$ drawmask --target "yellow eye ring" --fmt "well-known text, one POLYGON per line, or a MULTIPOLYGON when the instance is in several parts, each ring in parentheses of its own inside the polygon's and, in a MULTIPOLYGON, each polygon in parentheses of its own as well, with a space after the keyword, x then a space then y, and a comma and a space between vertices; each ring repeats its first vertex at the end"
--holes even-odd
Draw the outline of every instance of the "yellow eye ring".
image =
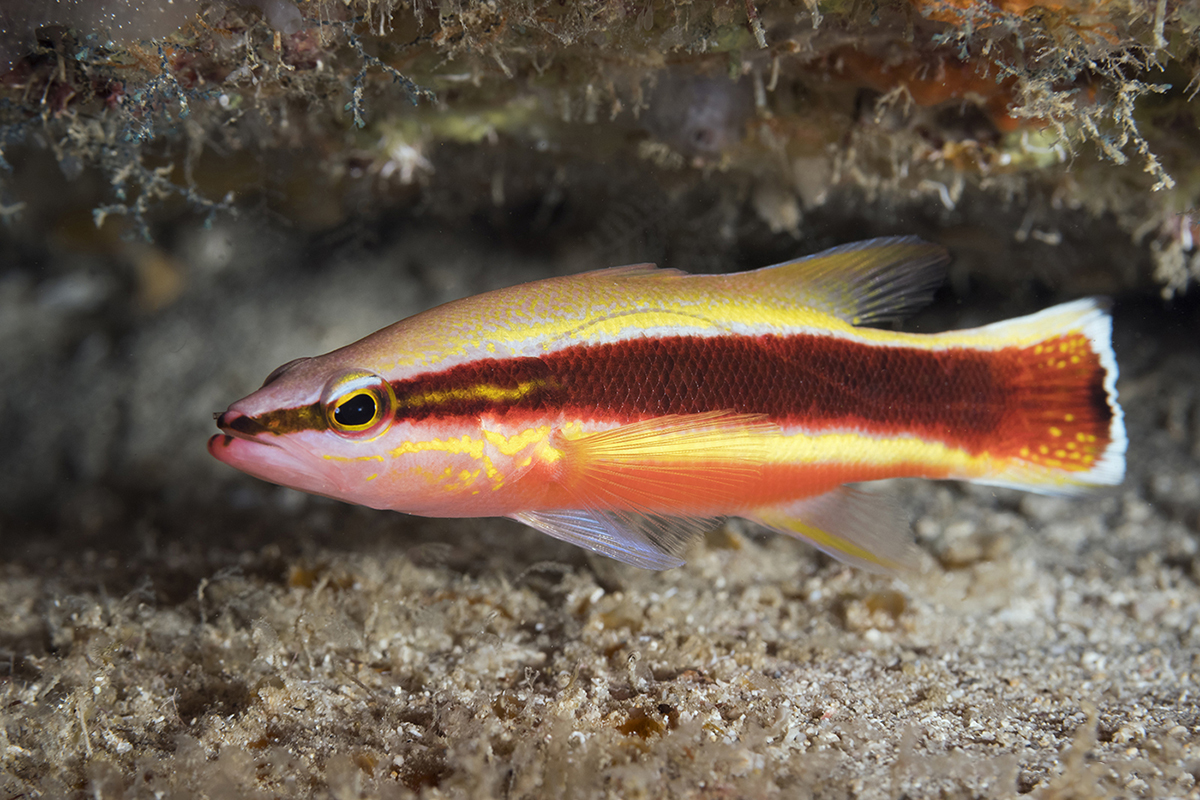
POLYGON ((324 393, 323 403, 329 428, 343 437, 359 439, 374 439, 389 428, 394 415, 395 399, 390 384, 378 375, 363 371, 355 371, 331 380, 324 393))

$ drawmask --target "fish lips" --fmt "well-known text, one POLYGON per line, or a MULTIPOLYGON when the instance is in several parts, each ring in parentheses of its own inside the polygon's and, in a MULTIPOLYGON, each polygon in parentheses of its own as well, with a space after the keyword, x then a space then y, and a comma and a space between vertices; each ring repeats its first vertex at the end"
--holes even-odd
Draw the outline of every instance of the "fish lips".
POLYGON ((229 410, 218 416, 217 424, 223 432, 210 437, 207 445, 209 453, 218 460, 252 476, 269 482, 318 494, 332 495, 337 488, 320 474, 319 466, 304 454, 295 452, 278 441, 279 437, 248 416, 237 411, 229 410))

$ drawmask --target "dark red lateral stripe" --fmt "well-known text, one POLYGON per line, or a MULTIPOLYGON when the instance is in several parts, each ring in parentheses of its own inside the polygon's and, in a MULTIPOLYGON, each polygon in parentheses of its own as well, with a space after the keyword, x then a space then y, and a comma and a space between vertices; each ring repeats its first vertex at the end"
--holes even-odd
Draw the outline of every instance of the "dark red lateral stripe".
POLYGON ((394 383, 402 418, 471 417, 487 414, 563 412, 578 419, 631 421, 668 414, 690 414, 718 410, 764 414, 775 420, 818 428, 851 428, 882 434, 910 433, 975 452, 1028 445, 1030 404, 1070 402, 1095 423, 1107 422, 1111 415, 1102 387, 1103 371, 1094 355, 1060 374, 1048 375, 1033 365, 1032 348, 983 352, 963 348, 938 351, 866 344, 817 335, 643 338, 607 344, 574 346, 539 358, 484 360, 394 383), (471 388, 482 386, 514 392, 526 386, 525 394, 513 400, 488 400, 484 392, 472 397, 471 388), (456 398, 440 403, 405 403, 405 397, 430 396, 441 391, 456 398), (1076 388, 1036 392, 1046 377, 1076 388))

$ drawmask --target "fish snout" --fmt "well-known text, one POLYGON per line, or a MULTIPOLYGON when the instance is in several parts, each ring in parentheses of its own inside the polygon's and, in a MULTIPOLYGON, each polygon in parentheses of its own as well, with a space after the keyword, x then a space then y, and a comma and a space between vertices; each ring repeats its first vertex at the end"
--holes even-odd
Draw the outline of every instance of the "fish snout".
POLYGON ((253 418, 241 412, 231 408, 217 416, 216 423, 226 436, 247 439, 254 439, 261 434, 268 432, 268 428, 253 418))

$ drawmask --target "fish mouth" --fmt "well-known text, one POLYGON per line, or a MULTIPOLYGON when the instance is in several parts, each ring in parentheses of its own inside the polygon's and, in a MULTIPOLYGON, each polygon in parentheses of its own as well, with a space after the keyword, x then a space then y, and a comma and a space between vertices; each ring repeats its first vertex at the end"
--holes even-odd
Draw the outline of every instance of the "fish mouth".
POLYGON ((248 415, 231 409, 216 415, 216 424, 223 431, 211 437, 208 442, 208 450, 211 455, 223 462, 248 472, 247 463, 261 460, 269 452, 263 448, 279 451, 272 460, 277 460, 283 455, 282 450, 277 444, 266 439, 267 428, 248 415))
POLYGON ((242 412, 229 410, 217 416, 216 422, 222 432, 214 435, 208 440, 207 447, 210 454, 219 461, 257 478, 273 483, 319 494, 330 494, 332 488, 312 459, 271 439, 277 438, 266 427, 242 412))

